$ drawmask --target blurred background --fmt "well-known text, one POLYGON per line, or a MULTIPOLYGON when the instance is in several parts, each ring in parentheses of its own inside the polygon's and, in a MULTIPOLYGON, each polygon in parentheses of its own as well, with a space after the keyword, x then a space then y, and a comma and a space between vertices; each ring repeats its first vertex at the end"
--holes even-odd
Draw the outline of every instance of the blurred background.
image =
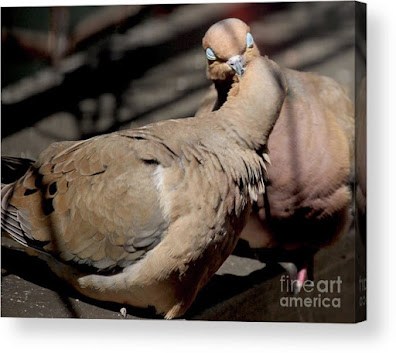
MULTIPOLYGON (((304 3, 163 5, 2 8, 1 94, 2 98, 1 121, 2 155, 20 156, 34 159, 52 142, 63 140, 77 140, 126 128, 135 127, 162 120, 193 116, 210 83, 206 77, 206 58, 201 46, 201 39, 211 25, 224 18, 237 17, 249 24, 254 38, 261 51, 282 66, 329 76, 348 87, 351 99, 355 92, 355 70, 360 70, 359 60, 364 64, 365 44, 355 39, 355 6, 353 2, 312 2, 304 3)), ((315 260, 317 278, 334 278, 341 273, 344 283, 343 311, 333 312, 319 310, 287 309, 279 307, 279 272, 266 271, 265 265, 255 260, 232 256, 200 295, 188 314, 187 318, 219 320, 326 321, 331 320, 350 321, 354 312, 354 269, 355 259, 353 234, 349 234, 336 246, 320 251, 315 260)), ((55 317, 95 317, 112 318, 119 317, 119 306, 91 301, 64 287, 36 260, 3 249, 2 256, 2 316, 55 317), (37 266, 46 273, 47 281, 41 275, 37 275, 37 266), (31 264, 36 270, 29 272, 27 264, 31 264)))
POLYGON ((194 114, 209 84, 205 73, 206 59, 200 44, 202 37, 212 24, 227 17, 238 17, 250 25, 255 40, 262 52, 281 65, 300 70, 313 71, 333 77, 353 90, 354 44, 354 18, 353 3, 314 3, 226 4, 130 6, 2 8, 2 150, 4 154, 34 158, 50 143, 59 140, 76 140, 121 129, 138 126, 164 119, 186 117, 194 114))

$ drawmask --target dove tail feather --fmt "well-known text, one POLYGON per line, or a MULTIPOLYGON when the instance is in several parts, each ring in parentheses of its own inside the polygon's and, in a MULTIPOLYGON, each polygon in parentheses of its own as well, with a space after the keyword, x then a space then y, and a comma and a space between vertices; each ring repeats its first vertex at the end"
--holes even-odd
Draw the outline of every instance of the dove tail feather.
POLYGON ((30 227, 25 221, 28 215, 23 212, 25 211, 19 210, 9 203, 9 201, 13 193, 14 187, 14 183, 10 184, 5 184, 1 183, 1 227, 2 231, 6 232, 12 239, 26 247, 31 247, 40 252, 45 253, 42 248, 47 242, 44 242, 33 239, 31 235, 31 231, 30 227))
POLYGON ((14 184, 5 184, 1 183, 1 226, 2 230, 8 233, 11 237, 22 245, 27 246, 27 243, 22 230, 18 221, 17 210, 12 206, 8 204, 9 200, 12 195, 14 187, 14 184))
POLYGON ((25 158, 5 156, 1 156, 1 182, 5 184, 10 184, 14 182, 23 176, 29 168, 34 162, 33 160, 25 158))

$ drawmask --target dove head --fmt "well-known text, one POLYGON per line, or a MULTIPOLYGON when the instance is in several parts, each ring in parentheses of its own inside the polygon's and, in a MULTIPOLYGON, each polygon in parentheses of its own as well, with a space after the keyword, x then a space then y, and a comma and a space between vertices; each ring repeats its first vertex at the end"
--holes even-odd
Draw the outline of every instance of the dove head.
POLYGON ((212 80, 232 80, 235 75, 244 75, 246 65, 255 57, 260 56, 260 53, 251 35, 249 26, 239 19, 233 18, 229 18, 216 23, 210 27, 203 38, 202 44, 205 51, 208 62, 208 77, 212 80))

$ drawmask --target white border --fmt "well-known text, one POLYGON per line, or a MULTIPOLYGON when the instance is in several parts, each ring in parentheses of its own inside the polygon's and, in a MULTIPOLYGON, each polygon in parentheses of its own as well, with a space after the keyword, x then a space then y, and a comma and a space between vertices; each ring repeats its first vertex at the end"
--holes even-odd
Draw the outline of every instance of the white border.
MULTIPOLYGON (((396 62, 395 11, 390 0, 368 0, 368 142, 369 146, 368 157, 368 214, 369 218, 368 231, 368 321, 357 325, 324 324, 247 323, 223 322, 179 322, 95 320, 47 319, 13 319, 1 318, 0 323, 0 343, 2 351, 6 348, 23 351, 39 350, 43 352, 112 352, 120 350, 134 352, 149 351, 168 352, 197 352, 214 351, 241 352, 255 350, 270 352, 309 352, 360 351, 390 351, 390 347, 396 348, 395 302, 396 296, 395 260, 396 256, 395 202, 396 192, 395 154, 396 112, 395 72, 396 62)), ((18 6, 77 5, 130 4, 133 1, 50 1, 1 1, 1 6, 18 6)), ((173 3, 192 3, 192 1, 166 1, 173 3)), ((160 3, 149 1, 135 1, 132 3, 160 3)))

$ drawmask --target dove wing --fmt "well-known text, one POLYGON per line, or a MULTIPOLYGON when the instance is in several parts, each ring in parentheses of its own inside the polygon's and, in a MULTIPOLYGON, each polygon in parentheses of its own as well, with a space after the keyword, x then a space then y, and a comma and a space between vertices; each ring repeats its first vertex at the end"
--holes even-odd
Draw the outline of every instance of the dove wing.
POLYGON ((111 134, 84 141, 49 147, 23 177, 13 184, 3 187, 2 221, 4 228, 18 241, 42 251, 51 253, 62 260, 92 266, 94 270, 107 270, 117 266, 124 267, 134 262, 159 243, 168 225, 160 207, 159 196, 155 183, 155 170, 161 161, 161 146, 154 146, 151 141, 111 134), (153 160, 153 150, 157 156, 153 160))

